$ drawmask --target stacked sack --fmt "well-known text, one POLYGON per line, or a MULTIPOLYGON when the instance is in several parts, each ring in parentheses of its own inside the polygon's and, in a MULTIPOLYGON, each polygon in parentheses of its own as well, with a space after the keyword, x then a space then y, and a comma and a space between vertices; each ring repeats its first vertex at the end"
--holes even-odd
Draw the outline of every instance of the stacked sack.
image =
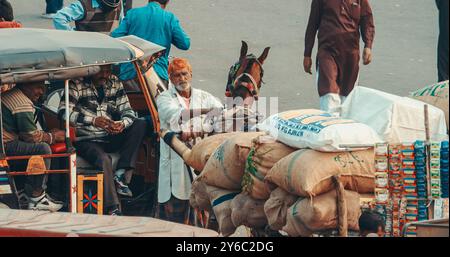
POLYGON ((235 227, 244 226, 259 230, 264 229, 268 223, 264 210, 264 205, 270 194, 270 191, 264 180, 265 176, 272 167, 283 157, 294 151, 294 149, 277 141, 272 137, 268 136, 262 133, 243 133, 239 136, 235 138, 230 138, 229 142, 224 142, 215 154, 222 156, 224 160, 223 164, 216 160, 222 159, 214 156, 210 163, 207 164, 204 171, 199 178, 209 184, 220 187, 235 190, 241 190, 241 193, 235 196, 231 201, 231 221, 235 227))
POLYGON ((290 236, 308 236, 318 232, 337 229, 345 223, 345 227, 352 230, 359 230, 358 221, 360 214, 360 194, 373 193, 375 185, 374 180, 375 174, 374 155, 373 150, 361 148, 351 151, 341 145, 375 144, 379 139, 378 135, 368 126, 351 120, 344 120, 318 110, 294 110, 269 117, 260 128, 268 132, 284 144, 300 149, 289 154, 276 163, 265 176, 265 182, 274 184, 278 187, 270 193, 270 198, 265 202, 264 210, 270 227, 275 230, 282 230, 290 236), (336 190, 336 186, 333 180, 334 176, 339 176, 340 190, 336 190), (342 215, 338 215, 338 209, 340 214, 345 213, 346 220, 342 220, 342 215))
POLYGON ((446 120, 447 130, 449 129, 449 80, 443 81, 439 83, 427 86, 412 93, 411 92, 411 97, 415 99, 419 100, 432 105, 444 111, 446 120))
POLYGON ((295 149, 277 141, 273 137, 266 135, 260 135, 252 139, 252 145, 245 162, 245 171, 241 180, 242 192, 233 199, 231 203, 232 212, 231 213, 231 220, 236 227, 243 225, 259 231, 263 230, 268 223, 264 210, 265 201, 270 197, 270 189, 264 180, 266 175, 269 171, 279 160, 295 151, 295 149))
POLYGON ((261 132, 240 132, 242 133, 237 133, 223 142, 214 152, 207 162, 198 178, 200 181, 204 181, 206 184, 230 190, 240 190, 241 186, 241 180, 245 170, 245 162, 250 151, 252 139, 265 133, 261 132))
POLYGON ((282 229, 291 236, 309 236, 315 232, 337 228, 338 224, 336 193, 335 185, 332 179, 334 175, 340 175, 340 180, 345 190, 344 196, 348 215, 348 229, 358 230, 358 219, 360 214, 359 201, 359 194, 373 193, 375 185, 374 181, 374 159, 372 150, 365 150, 354 152, 326 153, 308 149, 301 149, 289 155, 276 163, 266 176, 266 180, 277 185, 279 188, 272 192, 271 198, 266 202, 266 214, 269 220, 274 220, 275 224, 269 223, 272 229, 280 229, 280 225, 284 225, 282 229), (280 209, 287 208, 282 204, 292 201, 294 195, 296 202, 289 207, 285 224, 280 222, 273 212, 267 211, 276 208, 276 201, 280 209), (278 195, 273 194, 278 190, 284 190, 278 195))
POLYGON ((248 193, 253 199, 266 200, 270 197, 270 190, 264 179, 267 174, 278 161, 296 150, 295 149, 277 141, 272 136, 266 135, 262 135, 253 139, 252 146, 247 158, 246 163, 245 173, 242 179, 242 191, 248 193))
POLYGON ((194 169, 195 171, 200 172, 202 171, 210 157, 219 146, 226 140, 238 134, 237 132, 230 133, 226 133, 209 136, 201 140, 194 145, 192 149, 188 148, 184 142, 173 136, 174 134, 167 131, 162 131, 161 136, 167 144, 183 158, 184 162, 194 169))
MULTIPOLYGON (((241 181, 245 171, 245 164, 252 145, 252 139, 265 133, 263 132, 236 132, 217 147, 204 166, 203 170, 193 183, 191 192, 190 203, 192 207, 202 210, 213 211, 219 225, 219 232, 224 236, 228 236, 232 234, 239 225, 235 225, 232 221, 232 202, 241 191, 241 181)), ((234 205, 245 205, 252 208, 261 204, 245 203, 242 198, 238 198, 239 201, 234 205)), ((242 216, 236 215, 235 221, 244 222, 242 216)), ((258 219, 254 219, 258 223, 258 219)))
POLYGON ((234 233, 237 227, 233 223, 231 217, 231 202, 236 195, 240 192, 236 190, 230 190, 224 189, 217 187, 208 185, 202 181, 197 179, 193 181, 190 198, 190 205, 194 208, 200 210, 204 210, 210 212, 214 212, 217 221, 219 225, 219 229, 220 233, 224 236, 228 236, 234 233))
POLYGON ((320 231, 336 229, 343 224, 350 229, 358 231, 358 219, 360 214, 359 201, 359 194, 373 193, 375 185, 374 181, 375 171, 373 150, 362 148, 350 151, 341 144, 374 144, 380 140, 377 134, 369 126, 350 120, 340 119, 322 111, 309 109, 290 111, 271 116, 258 127, 265 132, 236 132, 225 139, 212 153, 192 186, 191 205, 202 210, 213 211, 218 220, 220 232, 225 236, 229 235, 239 226, 243 225, 257 229, 263 228, 268 224, 273 230, 283 230, 291 236, 307 236, 320 231), (337 191, 332 178, 338 174, 340 189, 337 191), (338 215, 338 210, 346 215, 338 215), (344 222, 341 217, 347 217, 344 222))
POLYGON ((255 199, 246 193, 242 192, 235 197, 231 202, 231 220, 233 224, 237 227, 243 225, 255 229, 264 229, 267 224, 267 218, 264 212, 264 206, 265 200, 261 200, 255 199))

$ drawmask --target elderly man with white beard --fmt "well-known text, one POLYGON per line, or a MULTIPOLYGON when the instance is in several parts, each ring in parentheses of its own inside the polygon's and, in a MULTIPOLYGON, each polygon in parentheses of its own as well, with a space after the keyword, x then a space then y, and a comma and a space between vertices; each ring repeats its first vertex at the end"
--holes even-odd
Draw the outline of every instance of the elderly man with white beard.
MULTIPOLYGON (((209 93, 199 89, 192 87, 192 67, 186 59, 176 58, 169 64, 168 71, 170 80, 169 89, 161 94, 157 99, 157 104, 161 126, 161 130, 168 130, 181 133, 181 140, 186 141, 197 136, 197 133, 202 133, 202 131, 197 131, 182 129, 182 123, 187 122, 194 117, 212 112, 220 112, 223 108, 222 103, 215 97, 209 93)), ((175 222, 188 224, 192 217, 189 217, 189 197, 193 175, 190 168, 184 163, 183 159, 162 140, 160 141, 160 156, 158 190, 159 214, 160 218, 175 222)))

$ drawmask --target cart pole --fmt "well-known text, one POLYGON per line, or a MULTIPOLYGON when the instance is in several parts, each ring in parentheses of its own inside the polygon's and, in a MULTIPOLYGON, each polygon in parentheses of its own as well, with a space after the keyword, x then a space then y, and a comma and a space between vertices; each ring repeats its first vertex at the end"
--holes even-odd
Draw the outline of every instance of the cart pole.
POLYGON ((428 219, 432 219, 434 215, 434 206, 433 201, 431 197, 431 184, 430 167, 431 163, 430 162, 430 136, 429 121, 429 117, 428 106, 426 103, 424 106, 424 121, 425 131, 426 145, 425 143, 426 151, 426 172, 427 186, 427 190, 428 198, 430 202, 428 204, 428 219))
POLYGON ((65 87, 64 91, 65 97, 65 140, 66 148, 68 153, 74 152, 74 149, 71 143, 70 139, 70 135, 69 110, 69 80, 65 80, 65 87))

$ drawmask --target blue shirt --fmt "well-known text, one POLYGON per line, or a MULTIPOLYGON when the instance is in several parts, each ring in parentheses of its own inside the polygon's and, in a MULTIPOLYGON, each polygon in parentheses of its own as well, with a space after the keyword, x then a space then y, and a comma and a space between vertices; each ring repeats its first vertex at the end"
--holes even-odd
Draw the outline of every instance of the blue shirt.
MULTIPOLYGON (((151 42, 165 47, 166 49, 165 54, 158 59, 154 66, 155 71, 161 79, 168 80, 168 58, 172 44, 182 50, 188 50, 190 47, 190 39, 182 28, 178 19, 173 13, 165 10, 156 2, 151 2, 143 7, 130 9, 127 13, 125 17, 121 22, 118 28, 114 30, 111 34, 112 37, 118 37, 130 35, 134 35, 151 42)), ((123 80, 128 80, 136 77, 136 73, 132 64, 127 63, 121 65, 120 70, 121 70, 120 79, 123 80)))
MULTIPOLYGON (((70 26, 70 22, 82 20, 84 17, 84 10, 83 6, 80 1, 75 1, 68 6, 63 8, 57 12, 53 20, 54 27, 59 30, 67 30, 71 31, 75 30, 75 27, 70 26)), ((96 0, 92 0, 92 7, 95 8, 99 8, 99 4, 96 0)), ((122 19, 123 15, 123 9, 122 7, 120 16, 122 19)))

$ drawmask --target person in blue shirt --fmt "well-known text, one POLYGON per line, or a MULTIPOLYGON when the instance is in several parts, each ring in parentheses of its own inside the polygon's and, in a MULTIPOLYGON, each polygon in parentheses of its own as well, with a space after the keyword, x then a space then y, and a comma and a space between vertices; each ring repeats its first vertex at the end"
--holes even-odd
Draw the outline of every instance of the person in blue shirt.
POLYGON ((119 23, 123 16, 122 0, 78 0, 63 8, 57 12, 53 19, 54 27, 60 30, 69 30, 101 32, 109 34, 113 30, 118 27, 119 23), (76 26, 72 27, 69 23, 74 21, 76 26))
MULTIPOLYGON (((118 28, 111 33, 111 37, 118 37, 130 35, 134 35, 141 38, 162 46, 166 48, 164 55, 159 58, 153 66, 157 75, 168 85, 168 58, 172 44, 176 47, 182 50, 188 50, 190 47, 190 39, 181 26, 178 18, 172 13, 165 10, 169 0, 149 0, 149 3, 143 7, 130 9, 120 24, 118 28)), ((135 79, 136 75, 133 65, 127 63, 121 65, 119 78, 123 81, 135 79)))

